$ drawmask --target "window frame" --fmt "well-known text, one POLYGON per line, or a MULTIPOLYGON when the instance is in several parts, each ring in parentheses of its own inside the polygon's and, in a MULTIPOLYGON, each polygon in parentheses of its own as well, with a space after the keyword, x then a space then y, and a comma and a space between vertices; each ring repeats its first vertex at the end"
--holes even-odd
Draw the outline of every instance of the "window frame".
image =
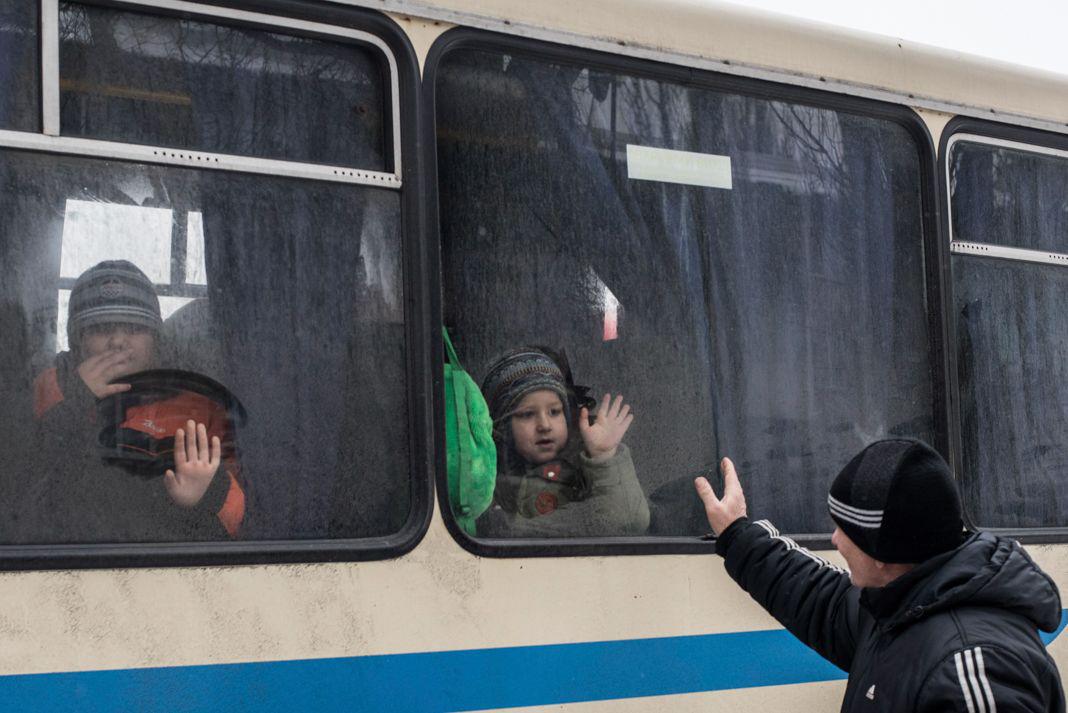
MULTIPOLYGON (((987 257, 1018 262, 1047 264, 1066 267, 1064 260, 1039 259, 1045 251, 983 243, 965 243, 954 249, 953 243, 950 165, 950 152, 954 144, 965 141, 1064 157, 1068 161, 1068 135, 957 115, 943 129, 939 143, 939 198, 943 223, 944 247, 947 253, 987 257)), ((950 399, 953 405, 951 425, 954 472, 958 482, 963 482, 961 457, 963 452, 962 416, 960 409, 957 351, 958 346, 952 258, 946 263, 945 288, 948 309, 946 317, 950 330, 952 349, 947 353, 952 365, 949 375, 950 399)), ((1068 542, 1068 526, 1047 526, 1031 528, 997 528, 981 526, 972 518, 968 501, 963 500, 963 517, 966 527, 972 531, 982 531, 1013 538, 1024 544, 1058 544, 1068 542)))
MULTIPOLYGON (((400 198, 400 239, 404 325, 410 497, 409 517, 397 533, 366 538, 245 540, 197 542, 57 544, 0 544, 0 571, 366 561, 396 558, 412 550, 427 532, 433 509, 433 475, 429 461, 432 448, 430 421, 434 390, 429 352, 434 342, 430 318, 436 285, 430 254, 423 239, 421 157, 418 149, 418 61, 409 39, 393 20, 375 11, 337 6, 325 7, 307 0, 230 0, 225 4, 207 4, 173 0, 75 0, 82 4, 166 16, 188 17, 244 27, 367 44, 365 36, 390 59, 393 81, 387 84, 389 119, 393 134, 393 175, 355 169, 167 148, 138 146, 117 142, 47 135, 42 124, 38 133, 0 130, 0 150, 26 150, 41 154, 64 154, 142 164, 195 168, 354 184, 370 190, 396 190, 400 198), (222 160, 208 168, 203 159, 216 156, 222 160), (308 32, 332 28, 334 33, 308 32)), ((54 48, 58 62, 58 44, 52 49, 42 33, 39 60, 47 62, 45 54, 54 48)), ((40 0, 40 7, 58 9, 58 0, 40 0)), ((58 101, 58 63, 54 73, 58 101)), ((41 96, 42 112, 47 100, 41 96)))
MULTIPOLYGON (((427 152, 426 220, 439 271, 442 264, 436 128, 436 83, 439 66, 451 51, 468 49, 517 54, 546 61, 570 62, 649 79, 672 82, 700 89, 733 93, 761 99, 785 101, 895 122, 904 128, 917 144, 920 174, 921 246, 924 263, 925 303, 928 321, 929 361, 932 377, 932 412, 937 441, 933 446, 952 462, 952 442, 948 380, 950 373, 949 333, 946 311, 950 304, 941 285, 948 274, 949 251, 941 238, 943 227, 938 216, 938 170, 934 143, 923 119, 908 106, 766 80, 737 76, 679 65, 458 26, 442 34, 429 49, 423 68, 423 142, 427 152)), ((443 391, 435 388, 434 432, 439 445, 435 454, 438 507, 449 533, 466 550, 481 557, 517 557, 614 556, 674 554, 706 554, 714 551, 715 536, 637 536, 594 538, 541 539, 529 538, 474 538, 461 529, 452 514, 448 498, 444 443, 445 436, 443 391)), ((790 535, 798 542, 812 549, 832 549, 830 533, 790 535)), ((443 368, 443 349, 439 339, 434 347, 434 374, 440 374, 443 368)), ((444 316, 440 289, 436 294, 435 312, 443 322, 444 316)))
POLYGON ((292 14, 272 14, 241 9, 250 2, 235 7, 202 4, 185 0, 68 0, 78 4, 178 19, 195 18, 200 21, 308 37, 335 42, 361 43, 377 50, 384 56, 389 67, 387 109, 391 139, 384 147, 393 165, 393 172, 373 171, 345 165, 336 166, 282 159, 66 136, 60 122, 60 71, 59 4, 65 0, 40 0, 41 133, 0 131, 0 146, 98 156, 131 161, 242 172, 379 186, 400 189, 403 164, 401 147, 399 74, 394 50, 380 37, 350 26, 350 22, 323 22, 292 14))

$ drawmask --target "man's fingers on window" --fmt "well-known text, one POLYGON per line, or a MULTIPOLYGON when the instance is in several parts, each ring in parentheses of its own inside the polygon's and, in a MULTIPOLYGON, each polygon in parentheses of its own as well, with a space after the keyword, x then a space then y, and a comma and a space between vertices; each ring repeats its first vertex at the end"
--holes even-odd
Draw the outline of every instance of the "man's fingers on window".
POLYGON ((728 490, 734 492, 736 491, 740 493, 742 490, 738 476, 733 464, 729 458, 723 458, 721 462, 721 469, 724 479, 724 485, 725 497, 728 490))
POLYGON ((712 487, 706 478, 702 477, 695 478, 695 485, 698 495, 708 508, 713 503, 718 505, 719 501, 714 492, 712 487))

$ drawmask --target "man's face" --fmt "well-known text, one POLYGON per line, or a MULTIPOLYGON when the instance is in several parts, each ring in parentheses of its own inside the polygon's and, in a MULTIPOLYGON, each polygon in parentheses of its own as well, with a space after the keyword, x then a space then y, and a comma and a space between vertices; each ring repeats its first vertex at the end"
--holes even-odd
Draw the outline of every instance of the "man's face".
POLYGON ((836 528, 832 536, 832 543, 846 561, 852 584, 858 587, 879 587, 886 585, 883 569, 879 566, 879 562, 861 550, 840 528, 836 528))
POLYGON ((144 326, 125 324, 107 324, 88 327, 82 331, 80 343, 82 358, 86 359, 110 352, 120 352, 123 356, 112 376, 118 377, 152 368, 155 360, 155 336, 152 330, 144 326))

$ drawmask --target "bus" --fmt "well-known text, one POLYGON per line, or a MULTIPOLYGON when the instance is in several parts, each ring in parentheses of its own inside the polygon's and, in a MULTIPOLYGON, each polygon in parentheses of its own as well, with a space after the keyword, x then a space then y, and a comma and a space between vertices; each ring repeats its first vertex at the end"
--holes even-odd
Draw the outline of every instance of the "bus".
MULTIPOLYGON (((473 0, 5 0, 0 9, 0 508, 0 696, 10 709, 112 711, 829 710, 839 706, 846 674, 803 646, 746 596, 725 574, 691 483, 727 455, 738 465, 752 512, 815 554, 841 565, 831 545, 826 486, 853 453, 881 436, 921 437, 945 455, 961 485, 968 526, 1014 536, 1062 588, 1068 587, 1068 331, 1068 78, 714 2, 631 0, 597 2, 473 0), (644 531, 488 537, 458 523, 446 476, 443 325, 476 384, 497 353, 530 343, 565 351, 574 379, 594 393, 623 393, 636 418, 625 438, 650 514, 644 531), (127 472, 102 434, 79 440, 54 427, 40 401, 42 373, 80 390, 85 419, 107 416, 79 380, 78 279, 103 261, 133 263, 156 292, 155 366, 218 386, 245 416, 229 443, 240 503, 237 524, 221 536, 175 535, 157 519, 144 532, 100 528, 132 507, 134 488, 162 494, 162 468, 127 472)), ((1043 635, 1061 670, 1068 669, 1068 636, 1043 635)))

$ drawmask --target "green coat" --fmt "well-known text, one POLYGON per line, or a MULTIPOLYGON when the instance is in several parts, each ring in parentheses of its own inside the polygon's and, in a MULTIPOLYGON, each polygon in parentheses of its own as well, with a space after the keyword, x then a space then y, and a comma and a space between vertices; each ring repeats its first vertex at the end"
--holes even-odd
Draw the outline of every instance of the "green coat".
POLYGON ((625 444, 620 444, 615 455, 604 461, 593 460, 577 448, 569 448, 559 459, 544 465, 528 467, 524 473, 498 473, 493 506, 477 523, 477 535, 485 537, 533 538, 626 536, 644 534, 649 524, 649 507, 636 474, 629 450, 625 444))

